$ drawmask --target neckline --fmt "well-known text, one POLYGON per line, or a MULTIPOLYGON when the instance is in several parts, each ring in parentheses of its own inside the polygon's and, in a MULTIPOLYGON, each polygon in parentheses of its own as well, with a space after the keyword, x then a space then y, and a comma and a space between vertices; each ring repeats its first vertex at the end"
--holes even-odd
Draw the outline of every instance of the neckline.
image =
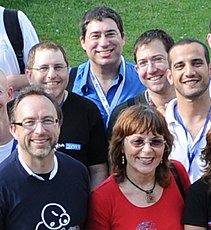
POLYGON ((127 175, 127 173, 125 176, 130 183, 135 187, 146 194, 146 199, 147 203, 152 203, 156 202, 155 194, 153 192, 155 188, 156 184, 156 178, 154 181, 153 187, 151 189, 145 190, 143 189, 132 181, 127 175))

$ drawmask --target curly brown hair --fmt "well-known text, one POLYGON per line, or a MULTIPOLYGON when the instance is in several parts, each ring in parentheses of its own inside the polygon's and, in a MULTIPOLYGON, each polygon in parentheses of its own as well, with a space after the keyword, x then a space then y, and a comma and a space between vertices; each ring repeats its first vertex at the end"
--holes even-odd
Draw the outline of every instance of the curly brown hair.
POLYGON ((203 172, 204 170, 204 175, 202 177, 203 181, 209 185, 209 192, 211 192, 211 129, 207 132, 206 137, 206 142, 207 142, 205 147, 202 151, 201 154, 201 158, 204 162, 205 164, 204 168, 203 172))

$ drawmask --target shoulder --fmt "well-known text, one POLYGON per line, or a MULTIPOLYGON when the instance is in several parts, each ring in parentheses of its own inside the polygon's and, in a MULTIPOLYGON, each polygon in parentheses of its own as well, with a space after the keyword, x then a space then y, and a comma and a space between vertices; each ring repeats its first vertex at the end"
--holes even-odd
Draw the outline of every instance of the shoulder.
POLYGON ((18 13, 18 18, 20 22, 24 21, 23 22, 27 21, 28 23, 29 20, 25 13, 23 11, 19 10, 17 11, 18 13))
POLYGON ((128 76, 132 78, 134 76, 138 77, 139 80, 139 78, 137 72, 135 70, 135 65, 132 63, 128 61, 125 61, 125 68, 127 73, 127 77, 128 76))
POLYGON ((6 180, 11 179, 11 175, 14 179, 14 172, 17 177, 17 171, 18 163, 17 165, 18 158, 17 160, 18 156, 16 152, 17 151, 13 151, 13 153, 8 156, 4 161, 0 163, 0 180, 2 183, 2 180, 6 180))
POLYGON ((71 170, 71 172, 77 172, 77 174, 80 170, 83 173, 88 173, 87 170, 87 168, 79 161, 70 156, 67 155, 61 152, 57 151, 55 152, 57 153, 55 153, 58 160, 58 164, 61 166, 58 166, 64 169, 64 170, 68 169, 68 172, 70 168, 71 170))
POLYGON ((96 104, 90 100, 73 92, 70 92, 69 90, 68 94, 68 98, 70 102, 74 100, 74 101, 83 105, 85 105, 89 106, 93 108, 97 108, 96 104))
POLYGON ((135 100, 133 99, 135 98, 131 98, 115 107, 115 109, 111 112, 114 114, 119 114, 120 112, 130 106, 128 106, 129 104, 129 100, 130 102, 135 100))
POLYGON ((78 64, 77 71, 77 75, 81 74, 87 66, 89 63, 89 61, 87 61, 83 63, 79 65, 78 64))
POLYGON ((171 162, 179 172, 180 171, 187 173, 185 168, 182 163, 176 160, 171 160, 171 162))
POLYGON ((130 68, 134 70, 136 72, 134 68, 135 67, 135 63, 134 65, 133 63, 126 60, 125 61, 126 68, 130 68))
POLYGON ((138 95, 134 97, 129 98, 128 100, 122 103, 115 107, 115 108, 112 113, 115 115, 113 116, 117 116, 120 112, 129 107, 135 105, 142 103, 144 103, 145 105, 146 101, 146 100, 144 96, 144 92, 142 93, 141 93, 138 95))
POLYGON ((197 194, 198 195, 202 193, 203 191, 204 193, 205 191, 206 195, 209 188, 208 184, 207 184, 202 180, 204 179, 200 179, 196 181, 190 186, 188 193, 192 193, 193 192, 197 194))
POLYGON ((87 116, 94 121, 95 120, 102 119, 100 112, 96 104, 92 101, 84 97, 72 92, 69 92, 66 100, 64 103, 62 110, 65 111, 69 110, 71 112, 72 109, 72 114, 77 114, 77 115, 81 112, 83 116, 87 116))
POLYGON ((104 197, 105 193, 108 194, 113 194, 115 189, 115 187, 117 187, 118 186, 115 180, 114 179, 113 175, 112 175, 107 178, 107 179, 94 189, 92 193, 95 194, 102 194, 104 197))
POLYGON ((171 160, 171 162, 175 167, 178 174, 180 180, 183 186, 185 192, 187 192, 187 190, 188 190, 191 183, 190 182, 189 176, 183 164, 180 162, 176 160, 171 160))

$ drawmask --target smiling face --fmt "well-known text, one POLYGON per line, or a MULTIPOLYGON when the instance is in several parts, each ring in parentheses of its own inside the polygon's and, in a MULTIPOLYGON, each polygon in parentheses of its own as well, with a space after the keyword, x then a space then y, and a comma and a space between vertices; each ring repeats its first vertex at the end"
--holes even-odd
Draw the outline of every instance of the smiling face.
POLYGON ((189 44, 179 45, 175 47, 170 51, 171 69, 170 73, 168 76, 170 83, 174 85, 176 90, 177 96, 189 99, 197 98, 203 94, 207 89, 208 91, 210 77, 209 77, 211 73, 208 65, 206 61, 203 46, 195 42, 189 44))
POLYGON ((87 26, 86 36, 80 38, 81 44, 81 45, 86 52, 90 60, 92 65, 102 66, 107 65, 115 65, 120 63, 122 50, 125 43, 124 37, 122 37, 118 28, 116 24, 113 20, 109 18, 106 18, 101 21, 95 20, 91 21, 87 26))
POLYGON ((31 85, 34 84, 40 84, 44 86, 46 90, 46 92, 53 94, 56 98, 59 103, 62 99, 64 94, 64 91, 68 83, 68 68, 63 55, 61 51, 59 50, 48 49, 45 49, 41 50, 37 50, 35 54, 33 66, 26 70, 26 74, 31 85), (47 66, 51 66, 48 71, 44 72, 42 72, 38 70, 32 68, 42 68, 47 66), (54 68, 57 67, 60 66, 65 67, 58 71, 54 68))
POLYGON ((124 142, 123 151, 125 155, 127 162, 127 166, 126 170, 128 175, 133 175, 138 173, 146 176, 147 175, 154 175, 157 167, 160 163, 162 159, 164 151, 165 146, 164 142, 161 141, 164 140, 163 136, 162 136, 158 134, 153 134, 152 132, 146 133, 148 132, 145 132, 141 134, 134 134, 126 137, 124 142), (160 141, 160 145, 156 146, 151 146, 149 142, 152 141, 157 141, 155 140, 160 141), (143 140, 145 140, 145 144, 142 146, 136 147, 136 143, 140 142, 139 139, 143 140))
POLYGON ((169 83, 167 79, 167 74, 168 64, 167 57, 168 55, 163 44, 160 40, 156 39, 147 44, 144 44, 137 49, 136 56, 137 63, 136 68, 136 70, 142 83, 150 90, 156 93, 162 93, 166 91, 167 87, 169 87, 169 83))
MULTIPOLYGON (((11 132, 14 137, 18 142, 18 150, 21 155, 26 159, 35 158, 44 158, 52 154, 54 150, 53 150, 58 140, 59 133, 60 127, 58 123, 56 123, 48 127, 43 127, 43 123, 42 125, 39 121, 34 128, 24 128, 23 126, 15 125, 11 125, 11 132)), ((26 121, 28 122, 36 120, 53 119, 53 120, 57 119, 57 114, 56 110, 54 106, 50 100, 44 96, 31 95, 26 97, 21 100, 16 109, 15 116, 15 122, 21 122, 26 121)))

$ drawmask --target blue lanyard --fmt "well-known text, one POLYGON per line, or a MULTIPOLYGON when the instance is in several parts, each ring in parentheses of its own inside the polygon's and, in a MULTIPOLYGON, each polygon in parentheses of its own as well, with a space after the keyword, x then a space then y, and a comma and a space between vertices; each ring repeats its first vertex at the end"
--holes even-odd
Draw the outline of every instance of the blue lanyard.
POLYGON ((116 107, 120 97, 122 93, 125 82, 126 72, 126 66, 125 61, 123 57, 124 56, 121 56, 121 60, 123 65, 123 79, 118 87, 116 92, 112 100, 111 104, 110 106, 99 83, 95 75, 91 69, 90 67, 90 77, 97 94, 108 116, 106 123, 106 127, 108 127, 108 123, 110 118, 111 113, 115 107, 116 107))
POLYGON ((187 153, 189 162, 189 166, 188 173, 190 173, 190 171, 191 165, 193 161, 195 156, 196 156, 198 148, 199 148, 200 141, 201 141, 205 132, 207 128, 208 123, 210 119, 211 107, 210 108, 207 115, 206 120, 204 124, 203 129, 200 136, 198 140, 194 145, 192 148, 188 142, 188 132, 184 124, 180 115, 179 114, 177 105, 175 105, 174 111, 175 109, 175 114, 176 118, 183 128, 185 132, 187 143, 187 153))

